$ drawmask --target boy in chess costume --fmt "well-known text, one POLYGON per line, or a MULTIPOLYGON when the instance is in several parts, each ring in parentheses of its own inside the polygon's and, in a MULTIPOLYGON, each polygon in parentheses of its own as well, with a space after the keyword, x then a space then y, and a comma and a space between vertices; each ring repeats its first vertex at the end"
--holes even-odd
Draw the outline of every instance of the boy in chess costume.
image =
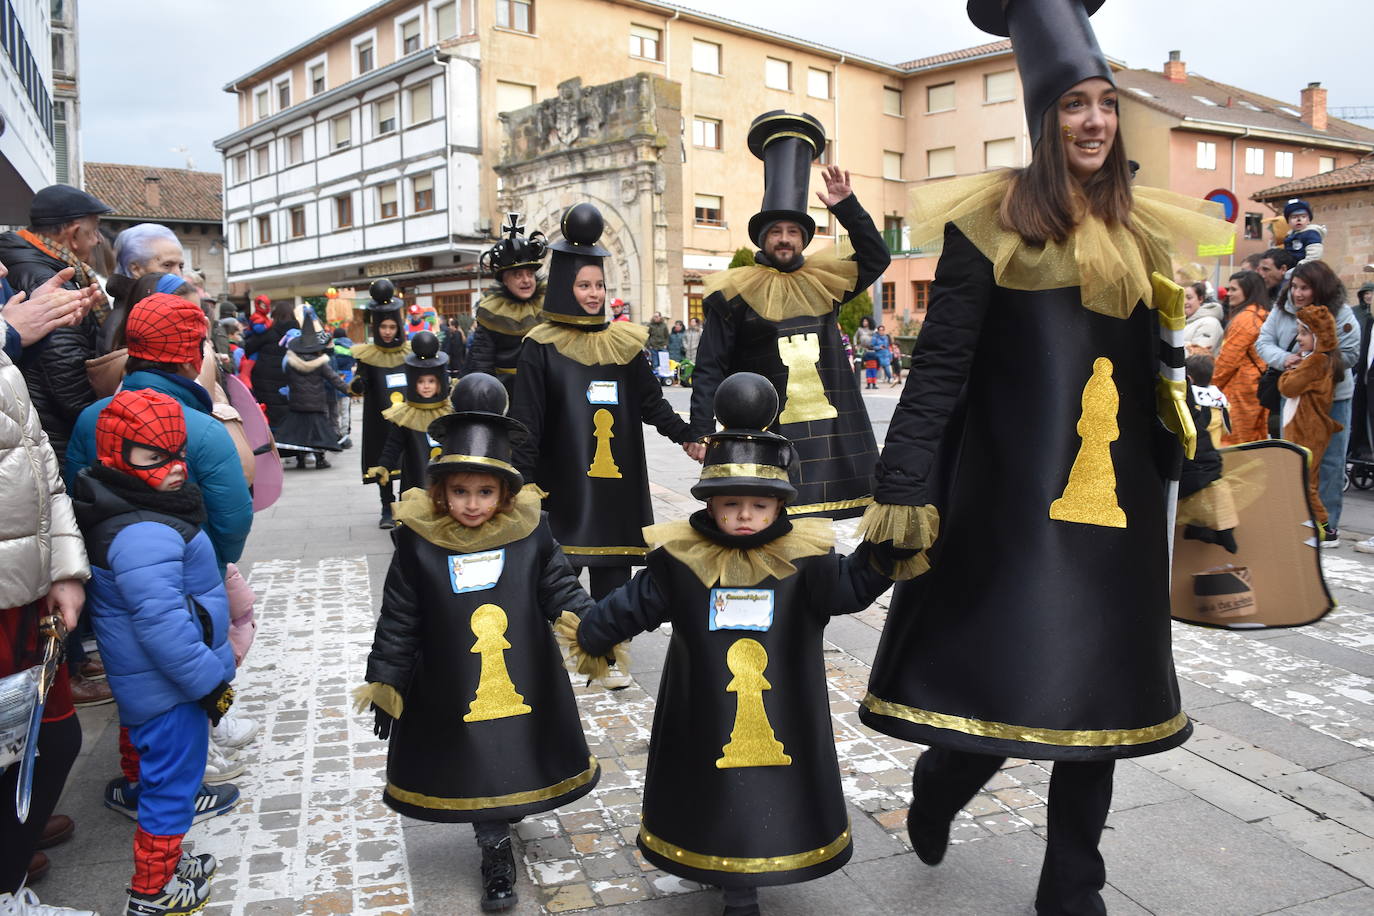
POLYGON ((647 528, 645 538, 657 547, 647 556, 647 568, 576 623, 568 614, 558 622, 559 633, 577 641, 570 646, 580 672, 595 676, 606 667, 603 657, 616 643, 670 621, 673 629, 663 674, 647 766, 639 847, 648 862, 682 878, 723 887, 726 916, 758 914, 756 887, 809 881, 841 868, 850 859, 852 844, 831 728, 822 650, 823 631, 831 615, 862 611, 891 584, 875 567, 881 551, 865 543, 849 558, 835 554, 832 521, 820 518, 789 519, 784 507, 798 493, 787 477, 795 453, 787 439, 763 430, 776 416, 778 396, 765 377, 739 372, 718 386, 715 410, 725 430, 709 437, 702 477, 691 493, 708 504, 688 519, 647 528))
POLYGON ((553 537, 540 508, 540 494, 511 466, 511 441, 524 430, 506 415, 508 394, 496 378, 478 372, 464 377, 454 388, 454 413, 436 420, 428 434, 442 444, 442 453, 429 464, 430 489, 406 491, 396 506, 395 552, 387 576, 365 683, 354 693, 360 710, 372 705, 377 736, 390 741, 384 802, 404 815, 431 822, 472 823, 482 853, 483 911, 505 910, 516 904, 516 875, 509 824, 523 817, 559 807, 587 794, 600 778, 599 766, 589 753, 569 681, 549 623, 563 612, 584 613, 591 603, 553 537))
MULTIPOLYGON (((394 296, 394 287, 389 279, 374 280, 369 289, 371 300, 367 307, 368 320, 372 333, 372 342, 353 345, 352 354, 357 363, 354 379, 350 384, 350 392, 363 398, 363 424, 360 454, 363 484, 379 483, 373 469, 378 467, 390 424, 382 415, 383 410, 404 400, 406 377, 403 365, 410 346, 402 331, 401 303, 394 296)), ((394 487, 389 481, 379 486, 382 511, 378 526, 388 530, 394 526, 392 507, 395 497, 394 487)), ((391 478, 399 475, 399 467, 388 468, 391 478)))
POLYGON ((393 468, 400 468, 401 493, 413 488, 426 486, 426 472, 432 454, 440 445, 427 433, 434 421, 452 412, 449 402, 448 354, 440 352, 439 338, 430 331, 420 331, 410 339, 411 352, 404 357, 406 384, 404 399, 385 409, 381 416, 390 424, 377 466, 367 469, 380 486, 388 487, 393 479, 393 468))

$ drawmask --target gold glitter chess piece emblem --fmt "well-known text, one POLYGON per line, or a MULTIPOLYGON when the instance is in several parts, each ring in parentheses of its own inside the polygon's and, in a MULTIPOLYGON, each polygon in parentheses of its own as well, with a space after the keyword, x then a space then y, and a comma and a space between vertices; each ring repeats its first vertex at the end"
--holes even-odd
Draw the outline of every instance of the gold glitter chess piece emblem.
POLYGON ((778 338, 779 357, 787 367, 786 404, 779 418, 780 423, 786 424, 833 418, 838 415, 838 411, 828 400, 817 367, 820 357, 820 337, 814 333, 807 333, 778 338))
POLYGON ((475 695, 463 720, 467 722, 484 721, 527 714, 532 711, 515 688, 506 666, 504 651, 512 646, 504 637, 508 624, 507 614, 498 605, 484 603, 472 613, 470 626, 477 639, 470 651, 481 655, 480 677, 475 695))
POLYGON ((614 415, 606 408, 599 408, 593 415, 596 446, 593 459, 586 475, 593 478, 621 478, 622 474, 613 458, 609 440, 615 437, 613 431, 614 415))
POLYGON ((726 689, 736 694, 737 710, 730 740, 722 749, 723 753, 715 762, 717 768, 790 765, 792 758, 784 752, 784 745, 776 739, 763 703, 763 691, 771 689, 771 683, 763 676, 769 659, 762 644, 751 638, 740 638, 732 644, 727 652, 726 663, 733 676, 726 689))
POLYGON ((1117 420, 1119 396, 1112 378, 1113 364, 1108 358, 1100 357, 1094 361, 1092 374, 1084 387, 1081 398, 1082 410, 1076 429, 1082 443, 1069 473, 1068 481, 1062 495, 1050 506, 1050 518, 1057 520, 1108 527, 1126 528, 1126 516, 1116 500, 1116 478, 1109 447, 1120 435, 1117 420))

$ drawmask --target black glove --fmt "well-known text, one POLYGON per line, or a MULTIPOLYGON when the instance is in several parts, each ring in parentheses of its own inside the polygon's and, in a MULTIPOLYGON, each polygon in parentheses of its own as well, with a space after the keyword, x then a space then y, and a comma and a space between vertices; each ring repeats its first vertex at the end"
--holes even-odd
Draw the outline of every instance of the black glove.
POLYGON ((857 554, 864 552, 868 554, 869 565, 876 571, 885 576, 891 576, 897 561, 908 559, 917 555, 920 551, 915 549, 897 548, 891 539, 881 542, 873 542, 867 541, 861 542, 855 552, 857 554))
POLYGON ((380 739, 385 740, 389 739, 395 719, 383 709, 375 704, 372 704, 372 709, 374 713, 374 735, 380 739))
POLYGON ((215 688, 199 700, 199 705, 206 711, 212 726, 217 726, 232 705, 234 698, 233 688, 226 682, 222 682, 215 688))
POLYGON ((1238 548, 1234 535, 1234 529, 1218 530, 1195 525, 1186 525, 1184 532, 1185 539, 1193 539, 1223 547, 1229 552, 1233 554, 1237 553, 1238 548))

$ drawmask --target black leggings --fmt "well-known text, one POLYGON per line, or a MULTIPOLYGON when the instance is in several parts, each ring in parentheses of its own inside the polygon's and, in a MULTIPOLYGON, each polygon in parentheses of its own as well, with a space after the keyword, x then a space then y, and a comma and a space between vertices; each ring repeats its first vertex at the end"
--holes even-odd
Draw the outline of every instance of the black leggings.
POLYGON ((25 879, 29 862, 41 833, 56 806, 71 768, 81 748, 82 734, 79 721, 74 714, 59 721, 43 723, 39 733, 30 809, 27 821, 21 824, 16 816, 15 801, 19 764, 11 765, 0 779, 0 892, 15 893, 25 879))

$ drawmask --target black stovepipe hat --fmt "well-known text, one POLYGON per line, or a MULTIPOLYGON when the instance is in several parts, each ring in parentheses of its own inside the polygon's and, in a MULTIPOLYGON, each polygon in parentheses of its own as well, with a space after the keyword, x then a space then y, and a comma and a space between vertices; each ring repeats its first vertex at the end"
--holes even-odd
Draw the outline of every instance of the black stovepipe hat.
POLYGON ((763 234, 772 223, 782 220, 794 221, 801 226, 808 245, 816 230, 814 219, 808 214, 808 202, 811 162, 825 150, 825 129, 816 118, 808 114, 790 114, 780 109, 759 115, 751 124, 747 138, 749 151, 764 162, 764 192, 760 211, 750 218, 748 225, 749 236, 759 247, 763 247, 763 234))
POLYGON ((704 500, 711 496, 728 494, 778 496, 786 502, 796 497, 796 490, 790 482, 789 470, 796 454, 789 440, 766 430, 777 416, 779 401, 777 391, 765 377, 751 372, 736 372, 717 387, 714 403, 715 413, 724 429, 707 437, 707 449, 700 480, 691 490, 693 497, 704 500))
POLYGON ((429 404, 441 402, 449 398, 448 355, 441 352, 439 339, 432 331, 419 331, 410 338, 411 352, 404 357, 404 368, 407 383, 406 400, 414 404, 429 404), (427 397, 420 396, 417 389, 419 377, 432 374, 438 381, 438 389, 434 395, 427 397))
POLYGON ((451 399, 455 412, 433 421, 428 428, 428 435, 441 444, 440 454, 428 464, 427 471, 432 480, 448 474, 465 472, 494 474, 506 480, 513 494, 524 485, 523 477, 511 463, 512 445, 524 438, 528 431, 522 424, 506 415, 510 400, 505 386, 495 377, 482 373, 471 373, 462 377, 453 387, 451 399))
POLYGON ((394 348, 402 346, 405 342, 401 302, 394 297, 395 288, 393 282, 386 278, 379 278, 371 283, 369 289, 370 300, 365 307, 368 314, 368 323, 372 333, 374 346, 386 348, 394 348), (376 330, 379 323, 387 319, 393 319, 397 325, 396 333, 391 343, 384 343, 378 338, 376 330))
POLYGON ((541 314, 545 320, 582 327, 600 327, 607 322, 604 298, 600 312, 588 315, 577 302, 573 292, 574 281, 581 268, 589 265, 602 266, 605 258, 611 253, 597 243, 604 229, 604 221, 599 210, 591 203, 580 203, 566 210, 560 222, 562 238, 549 246, 551 252, 549 273, 541 314))

